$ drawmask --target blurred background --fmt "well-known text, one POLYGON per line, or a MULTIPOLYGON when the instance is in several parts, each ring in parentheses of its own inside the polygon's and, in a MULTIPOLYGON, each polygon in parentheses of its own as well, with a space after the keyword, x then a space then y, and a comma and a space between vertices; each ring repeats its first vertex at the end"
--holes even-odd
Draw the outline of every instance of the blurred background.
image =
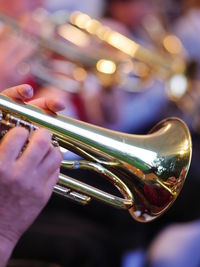
MULTIPOLYGON (((200 200, 199 188, 200 128, 200 1, 172 0, 163 1, 157 0, 50 0, 17 0, 0 0, 0 90, 21 83, 28 83, 33 86, 36 98, 45 94, 60 95, 67 102, 67 108, 62 113, 68 116, 111 129, 134 134, 146 134, 159 121, 170 116, 177 116, 183 119, 191 130, 193 142, 193 155, 192 164, 183 190, 171 209, 159 219, 147 224, 136 223, 126 211, 121 211, 94 201, 89 205, 83 207, 54 195, 40 216, 21 240, 14 251, 10 266, 33 266, 22 262, 21 260, 31 260, 34 266, 95 266, 114 267, 145 266, 146 254, 152 242, 162 229, 174 223, 181 223, 199 219, 200 211, 198 204, 200 200), (50 265, 40 265, 40 262, 46 262, 50 265), (19 260, 21 265, 16 265, 19 260)), ((82 178, 111 192, 113 188, 108 182, 87 171, 70 171, 66 174, 82 178)), ((68 153, 66 157, 77 158, 74 154, 68 153)))

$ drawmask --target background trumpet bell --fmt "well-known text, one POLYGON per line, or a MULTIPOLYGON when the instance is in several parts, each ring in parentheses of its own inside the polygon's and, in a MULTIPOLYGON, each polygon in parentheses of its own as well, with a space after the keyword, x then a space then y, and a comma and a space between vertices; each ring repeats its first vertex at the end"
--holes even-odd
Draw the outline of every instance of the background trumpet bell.
POLYGON ((55 188, 55 192, 83 203, 88 203, 92 197, 116 207, 129 210, 130 214, 138 221, 145 222, 153 220, 167 210, 174 201, 180 192, 186 177, 190 164, 192 149, 191 139, 189 131, 184 122, 176 118, 170 118, 163 121, 156 125, 148 135, 133 135, 112 131, 66 117, 60 116, 50 116, 39 109, 29 105, 16 103, 1 94, 0 99, 1 123, 9 127, 22 126, 27 128, 31 131, 38 127, 44 127, 50 130, 53 135, 53 142, 78 154, 84 158, 84 160, 78 161, 63 161, 62 166, 68 169, 88 169, 104 176, 119 190, 123 197, 113 195, 74 179, 61 173, 59 177, 59 181, 55 188))

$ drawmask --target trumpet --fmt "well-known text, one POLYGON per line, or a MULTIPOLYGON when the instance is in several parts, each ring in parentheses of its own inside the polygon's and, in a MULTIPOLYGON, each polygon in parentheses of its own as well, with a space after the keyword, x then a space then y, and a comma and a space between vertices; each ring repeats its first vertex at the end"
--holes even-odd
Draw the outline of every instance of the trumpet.
MULTIPOLYGON (((33 12, 33 21, 39 21, 41 25, 39 33, 27 29, 24 25, 14 18, 0 12, 0 21, 8 27, 6 34, 9 35, 17 35, 27 42, 34 43, 37 47, 33 55, 22 64, 18 66, 17 72, 20 74, 24 74, 24 69, 29 71, 32 75, 41 81, 46 82, 70 93, 79 93, 80 86, 80 82, 84 82, 87 78, 87 74, 93 73, 98 81, 102 86, 115 84, 119 81, 116 69, 120 69, 120 65, 127 64, 126 60, 117 54, 113 55, 105 48, 99 49, 94 47, 90 48, 83 47, 80 45, 68 42, 59 36, 56 31, 56 25, 52 20, 50 14, 45 10, 41 11, 40 9, 33 12), (40 16, 39 12, 44 13, 42 23, 40 16), (77 79, 77 72, 80 76, 77 79), (55 55, 57 59, 55 61, 55 55)), ((82 40, 79 31, 74 29, 70 34, 81 43, 82 40)))
MULTIPOLYGON (((178 51, 177 54, 169 53, 163 53, 163 51, 159 51, 158 49, 148 48, 140 44, 131 38, 131 39, 96 20, 84 13, 78 11, 71 13, 68 19, 73 26, 78 28, 86 32, 90 35, 95 37, 104 43, 112 47, 123 54, 125 57, 125 55, 132 61, 134 60, 134 64, 132 63, 132 69, 129 71, 133 72, 140 77, 141 80, 146 80, 154 78, 160 79, 165 81, 175 75, 184 73, 186 66, 185 62, 178 52, 181 52, 182 47, 179 43, 178 51)), ((177 37, 175 44, 174 38, 167 43, 168 47, 170 42, 171 46, 173 45, 177 47, 177 37)), ((60 27, 64 27, 62 24, 60 27)))
MULTIPOLYGON (((139 222, 147 222, 153 220, 165 212, 175 200, 179 194, 183 185, 190 165, 192 150, 192 144, 189 130, 183 121, 177 118, 169 118, 164 120, 159 123, 146 135, 132 135, 109 130, 63 116, 55 114, 51 115, 33 106, 26 104, 14 102, 6 96, 0 95, 0 122, 8 129, 17 126, 21 126, 27 128, 31 132, 39 127, 47 128, 52 134, 52 142, 54 145, 74 152, 83 158, 82 160, 63 160, 58 183, 54 188, 54 192, 68 198, 83 204, 87 204, 93 198, 115 207, 128 210, 132 217, 139 222), (120 196, 101 190, 88 184, 73 178, 63 173, 63 168, 65 172, 68 169, 86 169, 102 176, 110 182, 119 190, 120 196)), ((2 135, 6 133, 2 131, 2 135)))

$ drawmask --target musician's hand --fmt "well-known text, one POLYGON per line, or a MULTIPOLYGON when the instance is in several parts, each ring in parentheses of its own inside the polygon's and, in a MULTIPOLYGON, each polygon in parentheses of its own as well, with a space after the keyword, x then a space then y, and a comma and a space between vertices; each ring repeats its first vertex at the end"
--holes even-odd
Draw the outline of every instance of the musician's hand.
MULTIPOLYGON (((15 245, 21 236, 32 223, 38 215, 47 202, 58 179, 59 169, 61 162, 61 155, 57 148, 52 147, 50 134, 47 130, 43 129, 36 130, 31 136, 28 145, 29 132, 25 129, 21 127, 17 127, 11 130, 2 138, 0 145, 0 267, 4 267, 15 245)), ((33 96, 32 87, 25 85, 17 87, 5 90, 4 94, 14 99, 23 100, 33 96)), ((52 106, 54 111, 62 107, 58 105, 52 106)), ((42 100, 39 105, 44 104, 42 100)), ((53 99, 49 102, 52 103, 53 99)))
MULTIPOLYGON (((29 101, 29 103, 37 106, 45 110, 49 110, 53 112, 56 112, 61 110, 65 108, 65 103, 61 97, 60 97, 49 95, 49 97, 47 92, 46 95, 47 96, 29 101)), ((21 85, 4 90, 2 93, 3 94, 13 99, 14 100, 19 100, 23 101, 29 99, 33 97, 33 90, 31 86, 29 85, 23 84, 25 85, 21 85)))
POLYGON ((61 163, 61 155, 59 151, 51 145, 51 137, 48 131, 43 129, 37 130, 34 132, 30 140, 23 153, 21 154, 23 148, 27 141, 29 135, 28 131, 21 127, 16 127, 8 132, 4 137, 0 145, 0 267, 4 266, 11 253, 14 246, 21 236, 33 222, 47 202, 58 179, 59 168, 61 163))

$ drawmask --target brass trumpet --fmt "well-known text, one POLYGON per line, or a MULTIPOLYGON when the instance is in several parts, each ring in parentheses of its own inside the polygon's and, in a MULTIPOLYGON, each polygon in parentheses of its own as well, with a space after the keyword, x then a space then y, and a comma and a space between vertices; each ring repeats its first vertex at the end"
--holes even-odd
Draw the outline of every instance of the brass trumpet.
POLYGON ((122 195, 122 197, 108 193, 92 186, 60 173, 58 183, 54 189, 55 192, 73 200, 86 204, 93 198, 116 207, 124 209, 128 209, 133 218, 141 222, 148 222, 158 217, 168 209, 177 197, 183 185, 190 165, 192 150, 192 146, 190 133, 184 122, 176 118, 169 118, 162 121, 155 126, 148 135, 133 135, 112 131, 66 117, 59 115, 52 116, 33 106, 26 104, 14 102, 7 97, 0 95, 1 124, 5 125, 9 128, 20 126, 28 128, 30 132, 39 127, 44 127, 50 130, 52 134, 52 141, 54 144, 72 151, 83 157, 85 160, 79 160, 69 161, 63 160, 62 167, 69 169, 87 169, 97 173, 108 179, 119 191, 122 195))
MULTIPOLYGON (((33 55, 22 64, 19 64, 17 71, 21 74, 27 69, 35 78, 53 85, 61 89, 70 93, 79 93, 80 87, 80 82, 84 82, 87 76, 87 73, 93 73, 102 86, 114 84, 118 83, 119 79, 115 69, 120 69, 120 65, 128 64, 124 58, 117 53, 117 54, 110 53, 107 49, 89 48, 83 47, 80 45, 69 42, 59 37, 56 31, 56 26, 48 12, 44 10, 43 12, 47 13, 41 26, 41 30, 37 33, 29 30, 16 19, 0 12, 0 21, 10 29, 6 31, 7 36, 11 35, 16 35, 28 42, 33 43, 37 46, 33 55), (83 79, 77 79, 77 75, 74 75, 75 70, 80 71, 80 68, 85 75, 83 79), (55 61, 54 56, 58 58, 56 66, 58 67, 52 66, 55 61), (70 68, 74 69, 71 74, 70 68), (57 63, 60 59, 60 64, 57 63), (63 64, 68 65, 68 68, 63 64)), ((78 29, 74 29, 73 33, 70 33, 70 36, 76 36, 73 38, 80 42, 82 41, 78 33, 78 29)), ((33 13, 37 13, 36 9, 33 13)))

